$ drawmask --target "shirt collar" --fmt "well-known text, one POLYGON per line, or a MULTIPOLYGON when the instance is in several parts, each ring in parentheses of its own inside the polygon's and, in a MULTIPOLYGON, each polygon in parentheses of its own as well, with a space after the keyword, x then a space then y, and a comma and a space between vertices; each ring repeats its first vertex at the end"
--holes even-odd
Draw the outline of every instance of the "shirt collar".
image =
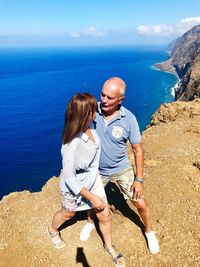
POLYGON ((89 137, 86 133, 82 132, 79 134, 79 136, 83 141, 88 142, 89 138, 89 137))
MULTIPOLYGON (((119 113, 118 117, 125 117, 127 115, 126 111, 124 107, 120 105, 119 113)), ((104 115, 101 109, 101 106, 99 101, 98 103, 98 111, 99 115, 103 116, 104 115)))

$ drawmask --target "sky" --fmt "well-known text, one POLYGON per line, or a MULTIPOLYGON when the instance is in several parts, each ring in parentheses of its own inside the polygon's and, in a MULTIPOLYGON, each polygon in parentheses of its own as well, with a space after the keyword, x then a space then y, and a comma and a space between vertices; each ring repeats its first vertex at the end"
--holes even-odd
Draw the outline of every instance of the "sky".
POLYGON ((150 45, 166 44, 175 39, 194 26, 200 24, 200 0, 0 0, 0 46, 57 46, 114 45, 150 45))

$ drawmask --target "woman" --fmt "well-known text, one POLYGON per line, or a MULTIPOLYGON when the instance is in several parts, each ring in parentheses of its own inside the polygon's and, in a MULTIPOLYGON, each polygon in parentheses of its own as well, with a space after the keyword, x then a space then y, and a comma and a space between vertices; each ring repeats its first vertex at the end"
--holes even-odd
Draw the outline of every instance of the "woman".
POLYGON ((111 218, 110 211, 102 182, 101 181, 98 170, 100 151, 100 142, 95 130, 91 126, 91 122, 94 120, 97 108, 97 103, 95 98, 91 95, 87 93, 79 93, 70 99, 66 112, 65 123, 62 140, 63 142, 61 150, 63 169, 60 181, 60 185, 62 200, 62 208, 54 216, 51 224, 48 228, 48 235, 52 243, 55 248, 63 248, 65 244, 60 235, 58 228, 66 221, 72 218, 77 211, 83 210, 94 209, 95 212, 99 221, 99 225, 104 241, 104 246, 109 255, 112 257, 115 266, 125 266, 125 261, 121 253, 118 253, 112 245, 111 236, 111 218))

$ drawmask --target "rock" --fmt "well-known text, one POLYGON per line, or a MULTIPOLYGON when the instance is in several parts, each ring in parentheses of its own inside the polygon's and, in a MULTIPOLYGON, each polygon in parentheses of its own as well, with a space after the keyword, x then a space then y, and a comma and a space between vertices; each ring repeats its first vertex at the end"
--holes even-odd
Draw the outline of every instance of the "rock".
MULTIPOLYGON (((200 140, 199 136, 200 126, 200 98, 193 101, 186 102, 179 101, 171 104, 163 104, 153 117, 151 124, 142 134, 142 139, 145 155, 145 197, 150 203, 153 225, 159 239, 161 251, 158 255, 151 255, 148 250, 145 239, 140 228, 141 224, 140 220, 130 201, 120 206, 121 198, 119 198, 118 207, 113 200, 112 205, 114 211, 112 215, 113 242, 126 258, 126 267, 139 266, 143 267, 168 266, 174 267, 179 266, 200 266, 200 257, 199 210, 200 196, 198 187, 200 183, 200 177, 199 173, 200 167, 199 157, 200 153, 200 140)), ((61 234, 66 243, 65 249, 54 250, 46 233, 47 227, 56 211, 61 208, 58 177, 52 177, 43 187, 41 192, 32 193, 28 191, 16 192, 4 197, 0 203, 0 267, 49 267, 83 266, 108 267, 113 266, 112 259, 104 252, 102 241, 97 232, 93 231, 89 240, 85 242, 79 241, 79 233, 85 222, 85 214, 81 213, 67 226, 62 229, 61 234)), ((132 157, 131 152, 129 145, 129 156, 132 157)))
POLYGON ((155 64, 155 66, 161 70, 167 71, 179 75, 180 81, 175 91, 175 96, 176 100, 189 101, 194 99, 200 96, 200 25, 197 25, 169 45, 172 50, 169 58, 167 61, 155 64))
MULTIPOLYGON (((169 104, 162 104, 160 107, 152 117, 151 119, 150 126, 155 125, 161 123, 165 123, 170 121, 174 121, 178 119, 186 119, 192 118, 199 115, 200 109, 200 98, 197 99, 191 102, 193 104, 182 102, 184 101, 177 101, 173 103, 169 104)), ((185 127, 184 131, 199 133, 199 126, 196 124, 189 127, 185 127)))
POLYGON ((198 169, 200 170, 200 161, 197 161, 193 163, 193 167, 194 166, 198 169))

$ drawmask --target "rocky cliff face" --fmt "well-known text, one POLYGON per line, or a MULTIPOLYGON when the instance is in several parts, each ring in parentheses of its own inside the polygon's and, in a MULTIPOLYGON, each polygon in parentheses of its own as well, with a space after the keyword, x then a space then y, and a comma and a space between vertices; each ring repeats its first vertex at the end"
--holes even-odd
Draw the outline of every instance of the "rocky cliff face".
POLYGON ((175 93, 176 100, 182 100, 187 101, 192 100, 197 97, 200 97, 200 25, 194 27, 169 45, 172 50, 171 54, 168 60, 164 62, 155 65, 162 70, 169 71, 178 75, 180 79, 179 85, 175 93))
MULTIPOLYGON (((200 99, 188 102, 177 101, 171 104, 163 104, 153 117, 150 126, 143 133, 143 145, 145 153, 145 197, 150 203, 153 224, 160 242, 161 252, 157 255, 150 255, 140 228, 141 223, 130 203, 124 204, 119 194, 112 196, 114 186, 110 192, 109 197, 112 208, 113 242, 125 255, 127 267, 136 266, 140 267, 189 266, 200 266, 200 219, 200 213, 199 209, 200 195, 200 99)), ((97 232, 93 231, 90 239, 86 242, 80 242, 79 233, 85 222, 85 215, 81 214, 62 228, 61 234, 66 243, 65 249, 55 250, 50 243, 46 232, 47 226, 50 222, 54 213, 60 208, 59 179, 55 177, 50 179, 40 192, 34 193, 27 191, 13 193, 5 197, 0 202, 0 267, 48 267, 103 266, 107 267, 114 266, 111 260, 104 251, 101 239, 97 232)), ((130 160, 133 156, 129 152, 130 160)))

